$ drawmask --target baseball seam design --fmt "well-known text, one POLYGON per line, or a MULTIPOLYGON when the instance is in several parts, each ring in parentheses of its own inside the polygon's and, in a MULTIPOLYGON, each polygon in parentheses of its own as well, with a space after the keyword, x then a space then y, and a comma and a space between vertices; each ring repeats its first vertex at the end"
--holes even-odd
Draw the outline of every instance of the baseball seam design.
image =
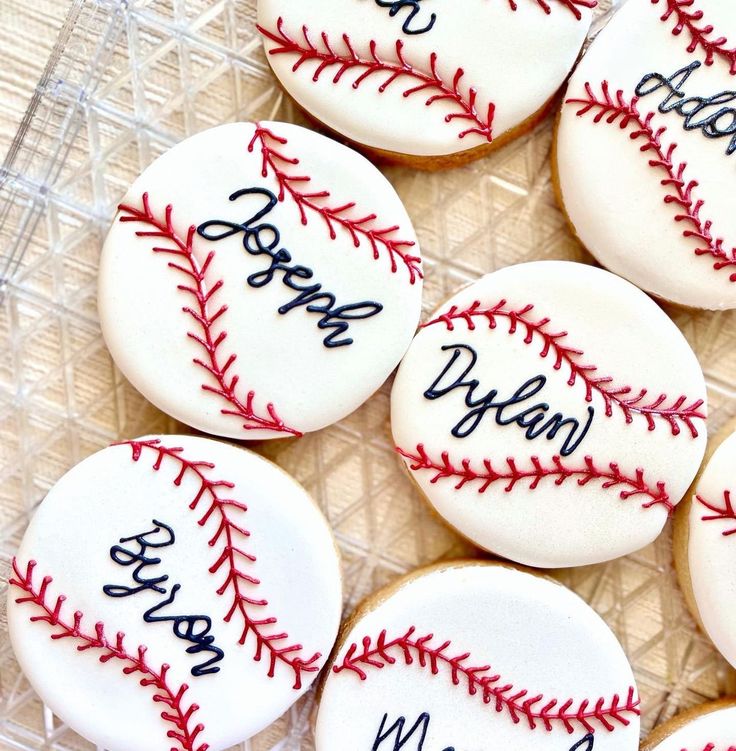
MULTIPOLYGON (((704 16, 703 10, 690 10, 694 4, 694 0, 665 0, 666 10, 661 17, 662 22, 674 17, 675 25, 671 34, 678 36, 685 30, 691 39, 686 51, 693 53, 700 47, 706 55, 705 65, 712 65, 716 56, 720 57, 728 63, 731 75, 736 74, 736 48, 730 49, 726 47, 728 40, 724 35, 710 38, 715 29, 713 25, 706 23, 699 25, 703 20, 704 16)), ((658 4, 660 0, 651 0, 653 4, 658 4)))
POLYGON ((701 519, 706 522, 719 520, 723 521, 734 522, 735 526, 731 529, 727 529, 722 532, 723 537, 728 537, 736 534, 736 506, 732 500, 730 490, 725 490, 723 494, 723 506, 719 506, 706 500, 703 496, 696 494, 696 498, 700 504, 708 510, 712 512, 712 515, 704 515, 701 519))
POLYGON ((581 364, 580 360, 584 355, 584 351, 560 342, 569 334, 565 331, 554 332, 549 330, 550 318, 546 317, 536 320, 527 316, 535 307, 529 304, 517 309, 507 308, 507 300, 503 299, 494 305, 485 307, 477 300, 465 308, 452 307, 446 312, 423 324, 422 328, 444 323, 448 331, 453 331, 457 321, 464 322, 470 331, 476 330, 475 318, 487 320, 489 330, 496 330, 498 317, 509 319, 509 335, 515 335, 520 328, 525 332, 524 344, 531 345, 536 335, 544 342, 539 356, 546 359, 551 353, 556 358, 552 368, 559 371, 565 364, 571 371, 566 384, 573 386, 579 379, 585 384, 585 402, 592 402, 594 391, 604 399, 606 417, 612 417, 614 404, 623 414, 627 424, 633 423, 633 414, 641 414, 646 418, 649 432, 655 430, 658 419, 667 422, 674 437, 681 433, 680 422, 688 428, 693 439, 699 435, 693 420, 706 418, 700 410, 704 403, 701 398, 687 405, 687 396, 682 395, 666 406, 667 394, 661 394, 649 403, 643 403, 648 393, 646 388, 632 394, 632 386, 612 386, 613 378, 609 376, 596 376, 597 366, 581 364))
POLYGON ((314 61, 318 64, 312 76, 313 82, 318 82, 324 71, 337 66, 337 70, 332 79, 333 84, 338 85, 347 71, 362 71, 352 83, 352 87, 355 91, 369 78, 377 74, 385 74, 377 93, 383 93, 400 78, 410 79, 413 83, 403 91, 403 97, 408 98, 419 93, 428 95, 425 105, 429 107, 440 101, 455 103, 461 111, 447 114, 444 119, 448 124, 457 120, 466 122, 469 126, 457 136, 462 139, 471 134, 479 135, 489 143, 493 140, 492 130, 496 105, 489 103, 485 120, 476 107, 478 91, 475 87, 470 86, 467 96, 462 92, 460 86, 465 73, 462 67, 457 68, 451 84, 443 80, 438 70, 438 54, 432 51, 429 61, 428 73, 412 65, 405 57, 403 40, 396 40, 395 47, 397 62, 391 62, 381 59, 377 52, 377 43, 374 39, 369 42, 370 58, 363 58, 358 55, 348 34, 343 34, 341 39, 347 49, 345 53, 335 52, 326 31, 319 35, 323 49, 318 48, 312 41, 308 27, 304 25, 300 29, 305 42, 299 43, 285 31, 283 18, 279 17, 275 33, 258 24, 258 31, 278 46, 268 51, 269 55, 295 55, 299 57, 291 69, 294 74, 307 62, 314 61))
POLYGON ((335 224, 348 231, 355 247, 360 248, 360 236, 369 242, 375 260, 379 260, 381 247, 389 254, 392 274, 398 271, 397 257, 406 266, 411 284, 423 276, 420 266, 421 258, 408 254, 407 249, 415 246, 415 242, 398 239, 394 236, 401 227, 397 225, 380 228, 372 227, 378 217, 374 212, 356 219, 345 216, 356 208, 356 203, 352 201, 334 208, 322 204, 332 196, 328 190, 312 190, 305 192, 294 186, 311 184, 311 177, 299 174, 289 175, 286 170, 291 166, 298 166, 301 160, 282 154, 281 147, 288 145, 288 140, 257 123, 254 135, 247 149, 251 154, 259 143, 262 157, 262 177, 267 179, 270 169, 279 186, 278 200, 283 203, 287 193, 299 209, 302 226, 308 225, 308 210, 317 213, 326 224, 331 241, 337 238, 335 224))
POLYGON ((282 663, 293 672, 295 681, 293 687, 296 691, 302 687, 302 673, 318 673, 321 653, 316 653, 305 661, 299 655, 304 648, 300 643, 280 647, 276 644, 290 638, 287 632, 262 633, 262 628, 278 624, 276 617, 253 618, 248 611, 249 607, 266 608, 269 601, 248 596, 241 591, 242 584, 257 586, 261 584, 260 580, 239 569, 239 564, 249 565, 256 562, 256 557, 239 547, 250 536, 250 532, 232 521, 227 514, 229 509, 247 512, 247 505, 233 499, 220 497, 220 491, 234 489, 234 483, 224 480, 212 480, 206 474, 216 466, 210 462, 189 460, 182 456, 183 447, 170 448, 161 445, 160 438, 141 441, 128 441, 117 445, 131 447, 133 462, 138 462, 144 450, 153 451, 156 457, 152 469, 157 472, 161 469, 164 459, 170 459, 180 465, 180 471, 172 482, 178 488, 187 474, 193 475, 201 484, 194 498, 188 505, 193 512, 206 497, 210 503, 197 522, 202 528, 214 514, 219 520, 218 528, 207 543, 212 549, 219 545, 222 549, 216 561, 208 570, 212 575, 224 568, 227 577, 216 591, 221 597, 230 589, 233 601, 223 621, 229 623, 237 612, 244 622, 238 644, 244 645, 248 634, 252 633, 256 641, 254 660, 259 663, 266 651, 269 658, 268 678, 274 677, 277 663, 282 663))
POLYGON ((652 121, 655 116, 654 111, 642 116, 638 109, 639 98, 635 95, 628 103, 620 89, 612 98, 607 81, 602 81, 602 98, 596 96, 589 81, 585 83, 586 98, 569 98, 566 103, 582 105, 577 114, 579 118, 595 110, 593 122, 597 124, 603 120, 610 125, 617 123, 622 131, 633 123, 636 127, 629 134, 631 141, 644 140, 639 148, 642 153, 653 152, 654 156, 647 162, 651 168, 664 171, 667 175, 660 182, 668 191, 664 198, 665 204, 674 204, 680 212, 674 216, 674 221, 684 223, 687 227, 681 234, 705 245, 694 249, 695 256, 711 258, 715 271, 728 270, 730 282, 736 282, 736 247, 728 251, 724 248, 724 239, 713 235, 711 221, 700 216, 705 201, 693 197, 694 190, 699 184, 697 180, 687 180, 684 175, 688 163, 672 161, 677 146, 674 142, 666 149, 660 140, 667 131, 665 126, 654 128, 652 121))
MULTIPOLYGON (((537 3, 547 15, 551 15, 552 9, 550 3, 555 2, 571 11, 577 20, 581 20, 582 14, 579 8, 591 9, 597 7, 597 0, 536 0, 537 3)), ((518 0, 508 0, 511 10, 516 11, 518 7, 518 0)))
POLYGON ((55 601, 49 599, 47 590, 53 579, 49 576, 43 577, 40 587, 36 589, 32 578, 37 563, 32 560, 28 562, 25 573, 21 572, 15 557, 12 563, 14 577, 10 577, 9 584, 28 594, 15 599, 18 604, 32 603, 43 611, 43 615, 31 616, 30 622, 44 622, 57 631, 50 635, 53 640, 68 638, 81 642, 76 646, 77 651, 100 650, 99 661, 104 664, 112 660, 120 660, 124 665, 122 672, 127 676, 140 674, 140 686, 154 688, 152 701, 166 705, 160 714, 162 719, 174 728, 167 731, 167 737, 177 742, 183 751, 207 751, 208 744, 196 741, 204 729, 202 722, 191 728, 192 718, 199 708, 195 702, 187 706, 185 699, 189 686, 185 683, 178 687, 172 687, 167 676, 170 666, 164 663, 158 670, 146 662, 147 648, 140 644, 134 652, 127 651, 124 644, 125 634, 119 631, 112 642, 107 636, 103 622, 97 622, 94 627, 94 634, 85 632, 82 625, 84 614, 80 611, 74 611, 73 622, 63 621, 62 610, 66 598, 63 594, 58 596, 55 601))
POLYGON ((408 667, 416 661, 421 668, 428 668, 433 676, 440 674, 440 665, 448 669, 453 686, 460 686, 462 681, 466 681, 468 694, 474 696, 479 693, 484 703, 491 706, 499 713, 506 712, 515 724, 525 720, 531 731, 541 727, 548 732, 560 725, 571 735, 579 725, 590 733, 596 730, 592 722, 597 721, 609 732, 615 730, 617 724, 628 726, 631 721, 624 715, 632 713, 638 716, 640 701, 633 686, 628 688, 627 698, 623 699, 616 693, 612 698, 584 699, 576 703, 572 698, 563 701, 517 688, 493 672, 490 665, 469 666, 470 652, 465 652, 455 655, 448 651, 451 645, 449 640, 438 643, 433 634, 416 636, 416 628, 412 626, 402 635, 389 641, 386 630, 381 631, 375 641, 369 636, 364 637, 360 646, 356 643, 351 644, 340 664, 333 666, 333 672, 352 671, 364 682, 368 677, 367 671, 372 668, 380 669, 404 662, 408 667))
POLYGON ((221 414, 238 417, 244 420, 242 427, 245 431, 267 430, 294 436, 302 435, 299 431, 287 426, 277 413, 273 403, 266 404, 267 416, 257 414, 254 407, 255 391, 249 391, 243 402, 236 392, 241 376, 229 374, 238 357, 231 353, 223 363, 221 359, 222 346, 228 335, 226 331, 214 332, 215 323, 229 310, 226 304, 220 305, 214 313, 210 312, 214 297, 225 283, 220 278, 208 290, 205 277, 216 252, 210 250, 201 266, 194 254, 195 225, 190 226, 185 241, 174 230, 172 219, 173 208, 171 204, 167 205, 164 219, 158 219, 153 215, 147 191, 142 197, 142 208, 121 204, 119 221, 123 223, 132 222, 150 226, 153 230, 139 230, 134 233, 138 238, 160 238, 171 242, 174 247, 152 247, 154 253, 172 256, 181 262, 169 261, 168 267, 186 276, 189 282, 177 285, 177 289, 195 298, 195 307, 185 306, 181 310, 192 318, 199 328, 199 333, 188 331, 186 336, 195 342, 204 350, 206 358, 193 358, 194 363, 205 370, 213 378, 217 385, 202 384, 202 389, 223 398, 231 406, 220 410, 221 414))
POLYGON ((647 509, 661 505, 667 509, 668 515, 673 512, 674 506, 671 502, 664 482, 657 482, 655 489, 645 482, 644 469, 638 468, 634 477, 629 477, 621 471, 617 463, 611 461, 605 469, 598 467, 591 456, 585 456, 583 466, 566 466, 558 455, 551 459, 551 466, 544 466, 537 456, 530 457, 531 467, 526 469, 519 468, 515 459, 511 457, 505 459, 506 469, 495 469, 491 459, 482 459, 482 469, 473 468, 471 459, 463 458, 458 466, 451 460, 447 451, 443 451, 439 460, 431 458, 421 442, 416 448, 416 453, 397 447, 397 452, 407 460, 412 471, 431 471, 435 473, 429 482, 433 484, 446 479, 458 480, 454 490, 459 490, 469 483, 480 482, 477 492, 483 495, 493 483, 505 482, 504 492, 511 493, 519 482, 529 481, 528 490, 535 490, 544 479, 554 479, 555 485, 560 486, 573 477, 581 488, 593 480, 601 480, 603 489, 626 487, 619 492, 619 498, 624 501, 639 495, 646 495, 650 500, 642 502, 642 508, 647 509))

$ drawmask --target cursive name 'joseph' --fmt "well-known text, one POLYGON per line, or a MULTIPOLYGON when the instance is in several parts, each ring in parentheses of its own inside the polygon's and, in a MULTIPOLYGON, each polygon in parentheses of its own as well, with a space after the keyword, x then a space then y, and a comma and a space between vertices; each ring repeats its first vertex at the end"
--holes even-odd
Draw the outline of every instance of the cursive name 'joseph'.
POLYGON ((464 344, 443 345, 442 350, 450 353, 449 360, 423 395, 427 400, 439 399, 455 391, 465 391, 464 403, 468 410, 450 431, 456 438, 465 438, 475 431, 489 412, 494 413, 496 424, 500 426, 516 425, 524 431, 524 435, 529 441, 543 436, 552 441, 560 435, 564 437, 560 450, 561 456, 569 456, 579 447, 591 427, 595 412, 593 407, 587 406, 587 418, 582 424, 577 418, 563 416, 559 411, 550 415, 551 408, 548 402, 533 400, 545 387, 548 378, 541 374, 527 380, 508 397, 501 397, 495 387, 482 394, 479 379, 470 377, 478 361, 478 354, 471 346, 464 344))

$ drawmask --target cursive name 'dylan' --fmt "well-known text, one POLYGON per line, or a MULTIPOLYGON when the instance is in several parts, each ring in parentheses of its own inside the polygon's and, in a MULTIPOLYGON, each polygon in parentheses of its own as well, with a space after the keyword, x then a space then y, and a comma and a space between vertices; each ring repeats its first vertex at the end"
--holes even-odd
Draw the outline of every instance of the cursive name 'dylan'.
POLYGON ((402 28, 403 32, 409 35, 417 35, 429 32, 435 25, 437 18, 436 12, 428 16, 421 17, 423 9, 421 5, 422 0, 375 0, 377 5, 384 8, 390 8, 389 16, 394 17, 404 10, 408 11, 404 19, 402 28), (423 26, 418 25, 426 20, 426 24, 423 26))
POLYGON ((665 114, 674 111, 684 119, 683 126, 686 131, 699 130, 707 137, 712 139, 729 138, 725 153, 730 156, 736 149, 736 91, 724 91, 709 97, 697 96, 686 96, 682 89, 694 71, 701 67, 701 62, 695 61, 680 69, 668 77, 658 73, 650 73, 644 76, 636 88, 636 96, 644 97, 657 92, 664 97, 658 108, 660 113, 665 114))
POLYGON ((338 305, 334 294, 323 289, 321 283, 313 283, 314 271, 308 267, 293 263, 291 254, 286 248, 279 248, 281 237, 279 229, 273 224, 262 221, 278 203, 277 196, 267 189, 254 187, 240 190, 229 196, 231 203, 245 196, 257 196, 265 198, 265 205, 252 216, 241 223, 224 220, 211 220, 203 223, 196 229, 199 235, 210 241, 217 241, 242 234, 243 249, 253 257, 268 256, 269 267, 247 277, 247 284, 254 289, 266 287, 280 272, 283 285, 297 293, 293 299, 278 308, 278 314, 285 315, 295 309, 303 306, 307 312, 319 314, 318 329, 330 331, 323 339, 324 346, 331 348, 350 345, 355 340, 345 336, 352 321, 371 318, 382 311, 384 307, 380 303, 368 301, 338 305))
POLYGON ((563 456, 569 456, 579 447, 590 429, 596 411, 590 405, 587 409, 587 418, 582 426, 578 419, 564 416, 558 412, 549 416, 550 406, 547 402, 528 403, 545 388, 547 380, 544 375, 538 375, 526 381, 508 398, 499 397, 497 389, 492 389, 485 394, 479 393, 480 381, 470 376, 478 360, 478 354, 471 346, 463 344, 443 345, 442 351, 452 351, 449 360, 435 380, 424 393, 424 397, 429 400, 439 399, 456 390, 465 390, 464 402, 468 410, 452 429, 451 434, 458 438, 465 438, 473 433, 489 411, 495 412, 495 421, 498 426, 516 425, 525 431, 524 435, 530 441, 544 435, 549 440, 555 439, 559 433, 566 434, 559 453, 563 456))
POLYGON ((110 549, 110 557, 118 565, 132 569, 131 576, 133 586, 109 584, 103 586, 103 591, 108 597, 119 598, 133 596, 146 591, 154 592, 166 596, 162 600, 145 611, 142 619, 147 623, 170 622, 175 636, 191 644, 185 651, 189 654, 209 653, 211 657, 191 669, 191 674, 196 677, 219 672, 220 668, 215 665, 223 659, 225 652, 214 644, 215 638, 210 632, 212 627, 211 619, 204 615, 183 615, 163 614, 162 610, 173 604, 182 585, 174 584, 168 592, 164 585, 169 579, 168 575, 153 575, 146 570, 161 563, 161 558, 150 552, 171 546, 175 543, 175 535, 172 527, 153 519, 154 529, 122 539, 110 549))
MULTIPOLYGON (((421 714, 415 723, 407 729, 408 724, 405 717, 399 717, 393 724, 388 727, 388 714, 384 714, 371 751, 432 751, 424 748, 431 719, 427 712, 421 714)), ((590 732, 572 746, 568 751, 594 751, 594 735, 590 732)), ((454 746, 446 746, 441 751, 456 751, 454 746)))

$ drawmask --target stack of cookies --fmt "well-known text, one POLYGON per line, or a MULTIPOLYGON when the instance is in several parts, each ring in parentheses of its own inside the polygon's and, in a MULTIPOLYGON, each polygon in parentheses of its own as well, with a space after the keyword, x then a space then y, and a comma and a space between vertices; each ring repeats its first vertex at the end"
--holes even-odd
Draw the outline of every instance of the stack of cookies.
MULTIPOLYGON (((675 516, 674 556, 686 600, 705 633, 736 667, 736 427, 708 441, 706 388, 701 366, 686 339, 658 302, 716 311, 736 309, 736 222, 728 170, 736 142, 736 4, 726 0, 628 0, 587 47, 596 0, 344 0, 259 0, 257 23, 274 75, 314 125, 311 129, 281 122, 227 123, 181 142, 146 169, 124 196, 103 247, 99 273, 99 313, 105 340, 121 372, 154 405, 194 430, 188 435, 127 436, 68 471, 40 506, 14 559, 7 614, 11 639, 21 667, 46 704, 75 730, 109 751, 224 751, 272 724, 314 684, 319 702, 314 721, 316 751, 634 751, 639 748, 641 703, 628 657, 608 626, 576 595, 543 574, 545 570, 611 561, 649 545, 675 516), (341 564, 328 519, 293 477, 235 441, 293 440, 336 423, 371 398, 394 371, 390 422, 398 460, 439 517, 480 549, 477 559, 446 562, 408 574, 343 618, 341 564), (557 111, 553 167, 558 198, 574 233, 601 265, 540 260, 502 268, 459 290, 436 310, 421 314, 425 266, 410 215, 375 163, 394 163, 418 170, 452 169, 499 148, 557 111)), ((736 751, 736 700, 722 699, 660 726, 642 746, 647 751, 736 751)))

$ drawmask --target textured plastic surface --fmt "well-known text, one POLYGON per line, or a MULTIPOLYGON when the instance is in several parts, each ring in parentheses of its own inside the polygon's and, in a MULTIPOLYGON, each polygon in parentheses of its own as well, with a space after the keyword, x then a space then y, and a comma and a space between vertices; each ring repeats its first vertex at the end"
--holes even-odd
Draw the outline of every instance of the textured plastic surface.
MULTIPOLYGON (((182 429, 145 402, 116 371, 102 342, 96 314, 96 269, 101 243, 117 202, 136 175, 159 154, 185 136, 226 120, 264 118, 304 121, 275 83, 254 33, 255 0, 177 0, 142 3, 77 0, 0 177, 0 472, 0 575, 6 580, 10 561, 30 516, 51 485, 74 463, 118 438, 182 429)), ((551 193, 549 159, 553 122, 549 119, 527 136, 468 168, 432 175, 401 169, 386 170, 412 215, 426 259, 425 313, 480 274, 515 262, 546 258, 591 260, 572 238, 551 193)), ((435 519, 403 473, 390 443, 387 386, 343 423, 297 441, 255 446, 296 476, 317 498, 336 532, 343 557, 348 611, 363 597, 414 566, 474 552, 435 519)), ((645 732, 680 709, 736 690, 736 677, 688 616, 671 567, 670 525, 657 543, 618 562, 559 573, 558 577, 588 600, 617 633, 634 666, 643 700, 645 732)), ((18 669, 11 652, 0 609, 0 749, 90 749, 87 744, 45 710, 18 669)), ((736 412, 736 314, 693 314, 668 309, 699 355, 708 380, 713 433, 736 412)), ((311 750, 311 694, 266 732, 241 747, 250 751, 311 750)))

